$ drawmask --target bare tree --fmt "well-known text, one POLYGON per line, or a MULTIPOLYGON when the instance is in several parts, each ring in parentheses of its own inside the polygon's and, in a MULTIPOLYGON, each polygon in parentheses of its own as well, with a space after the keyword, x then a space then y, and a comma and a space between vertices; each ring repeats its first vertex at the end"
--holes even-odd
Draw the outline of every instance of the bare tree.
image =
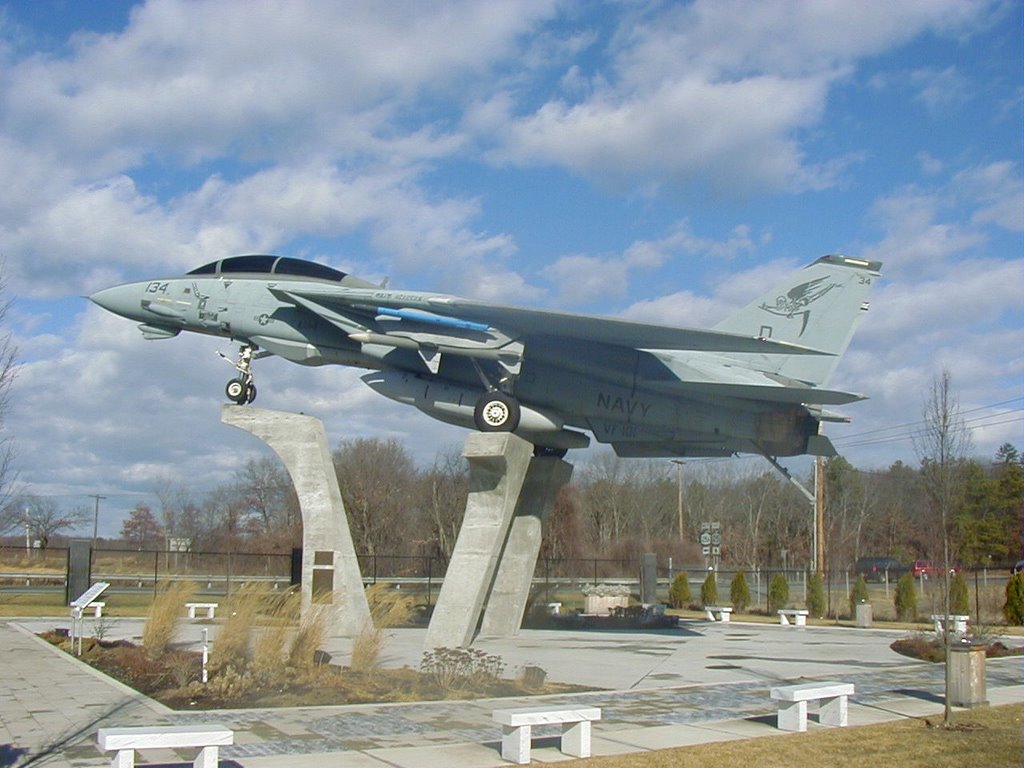
POLYGON ((69 511, 60 509, 52 499, 31 495, 23 495, 12 504, 24 511, 21 520, 30 536, 39 542, 41 548, 45 549, 51 536, 66 530, 73 529, 92 520, 92 512, 84 508, 77 508, 69 511))
POLYGON ((368 555, 392 553, 399 550, 407 537, 413 486, 416 480, 415 466, 405 449, 398 441, 361 438, 343 442, 332 455, 354 542, 360 552, 368 555))
MULTIPOLYGON (((942 543, 944 581, 944 614, 948 617, 950 612, 949 599, 951 556, 950 525, 965 459, 971 447, 971 436, 962 417, 957 399, 952 390, 950 371, 945 370, 933 382, 923 407, 923 428, 914 438, 915 449, 921 461, 925 492, 930 504, 942 543)), ((952 712, 949 699, 951 678, 950 661, 951 638, 950 633, 952 622, 947 619, 945 640, 946 656, 946 687, 944 720, 947 725, 951 722, 952 712)))
POLYGON ((446 559, 450 558, 464 515, 468 493, 468 469, 460 451, 455 447, 438 454, 432 467, 420 480, 421 488, 417 495, 429 518, 429 529, 427 536, 437 554, 446 559))
POLYGON ((9 503, 14 479, 13 461, 14 457, 13 440, 7 430, 6 419, 10 405, 10 395, 17 369, 16 361, 17 349, 12 340, 11 333, 5 330, 4 322, 11 303, 4 299, 6 284, 3 274, 4 264, 0 261, 0 534, 5 533, 20 523, 19 511, 9 503))

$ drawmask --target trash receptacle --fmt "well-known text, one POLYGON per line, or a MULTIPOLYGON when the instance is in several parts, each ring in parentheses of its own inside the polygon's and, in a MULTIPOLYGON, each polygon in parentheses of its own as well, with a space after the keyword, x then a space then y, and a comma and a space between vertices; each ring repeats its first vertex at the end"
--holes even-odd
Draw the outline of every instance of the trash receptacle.
POLYGON ((860 602, 855 607, 855 612, 856 626, 859 628, 870 628, 872 625, 872 604, 868 602, 860 602))
POLYGON ((986 651, 985 645, 973 645, 965 643, 954 643, 950 649, 950 705, 969 708, 988 706, 985 675, 986 651))

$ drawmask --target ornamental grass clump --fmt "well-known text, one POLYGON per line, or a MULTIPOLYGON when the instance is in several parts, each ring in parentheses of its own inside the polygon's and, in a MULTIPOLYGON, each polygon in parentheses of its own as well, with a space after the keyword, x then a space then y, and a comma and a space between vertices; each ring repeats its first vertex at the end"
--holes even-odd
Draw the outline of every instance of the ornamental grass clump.
POLYGON ((183 612, 185 603, 190 602, 195 594, 196 586, 192 582, 176 581, 167 584, 158 590, 147 614, 142 633, 142 641, 146 655, 152 659, 162 656, 168 649, 173 640, 178 621, 183 612))
POLYGON ((212 649, 210 666, 214 670, 221 670, 230 667, 240 670, 247 665, 251 657, 251 644, 252 632, 260 613, 261 604, 266 598, 254 585, 246 584, 227 600, 225 618, 219 629, 212 649))
POLYGON ((368 671, 376 668, 388 636, 384 629, 408 624, 412 616, 414 605, 413 599, 397 590, 390 589, 386 584, 380 583, 370 587, 367 591, 367 600, 370 607, 370 619, 354 641, 350 666, 355 671, 368 671))

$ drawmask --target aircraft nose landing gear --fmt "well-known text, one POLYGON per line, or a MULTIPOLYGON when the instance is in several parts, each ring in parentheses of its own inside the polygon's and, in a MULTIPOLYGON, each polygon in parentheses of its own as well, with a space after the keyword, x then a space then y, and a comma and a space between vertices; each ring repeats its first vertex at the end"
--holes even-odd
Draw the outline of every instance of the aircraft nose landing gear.
POLYGON ((251 403, 256 399, 257 391, 253 381, 252 364, 257 347, 251 344, 243 344, 240 349, 237 362, 232 362, 222 353, 218 351, 219 356, 234 366, 239 372, 239 376, 228 381, 225 390, 226 398, 239 405, 243 405, 251 403))

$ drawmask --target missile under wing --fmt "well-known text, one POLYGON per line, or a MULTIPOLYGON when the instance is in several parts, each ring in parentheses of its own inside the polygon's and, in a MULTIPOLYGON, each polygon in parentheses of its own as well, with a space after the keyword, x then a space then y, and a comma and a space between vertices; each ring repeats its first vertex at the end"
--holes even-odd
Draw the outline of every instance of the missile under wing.
POLYGON ((540 451, 559 453, 590 444, 590 435, 626 456, 723 456, 741 452, 777 456, 835 453, 819 429, 822 422, 847 420, 824 409, 862 399, 860 395, 824 387, 867 307, 867 294, 880 273, 881 263, 840 256, 823 256, 710 330, 686 329, 569 313, 497 305, 438 293, 387 289, 317 263, 271 255, 225 257, 180 275, 121 285, 89 297, 104 308, 137 322, 146 339, 172 338, 183 330, 231 339, 240 345, 235 375, 226 386, 227 397, 240 405, 255 400, 253 361, 272 354, 303 365, 341 364, 369 369, 362 380, 380 394, 415 407, 438 420, 486 431, 513 431, 534 443, 540 451))

